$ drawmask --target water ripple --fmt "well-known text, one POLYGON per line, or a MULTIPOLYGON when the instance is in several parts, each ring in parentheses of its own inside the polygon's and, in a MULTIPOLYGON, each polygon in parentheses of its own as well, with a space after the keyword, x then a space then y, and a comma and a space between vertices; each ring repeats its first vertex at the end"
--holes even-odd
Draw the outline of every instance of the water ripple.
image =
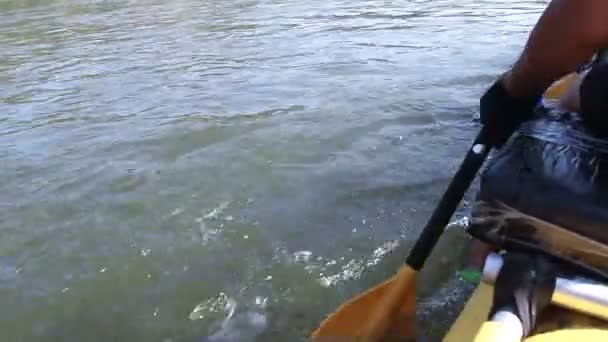
POLYGON ((524 0, 349 1, 241 0, 229 1, 97 0, 1 0, 0 7, 0 164, 3 170, 0 185, 0 262, 1 305, 15 309, 0 315, 3 340, 90 340, 92 335, 101 340, 240 340, 299 341, 340 301, 365 286, 366 272, 394 271, 379 260, 392 258, 386 241, 411 240, 425 220, 441 188, 466 149, 474 128, 470 121, 482 90, 512 63, 546 1, 524 0), (300 252, 278 256, 276 250, 300 252))

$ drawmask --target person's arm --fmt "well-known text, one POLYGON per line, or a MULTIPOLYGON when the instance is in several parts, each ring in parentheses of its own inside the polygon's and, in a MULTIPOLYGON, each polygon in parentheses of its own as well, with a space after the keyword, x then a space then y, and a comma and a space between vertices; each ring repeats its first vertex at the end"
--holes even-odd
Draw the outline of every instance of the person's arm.
POLYGON ((573 71, 580 65, 589 60, 596 51, 602 48, 608 47, 608 0, 553 0, 549 5, 532 31, 522 54, 513 67, 506 75, 503 81, 505 87, 511 96, 518 97, 524 97, 542 93, 551 83, 567 73, 573 71))

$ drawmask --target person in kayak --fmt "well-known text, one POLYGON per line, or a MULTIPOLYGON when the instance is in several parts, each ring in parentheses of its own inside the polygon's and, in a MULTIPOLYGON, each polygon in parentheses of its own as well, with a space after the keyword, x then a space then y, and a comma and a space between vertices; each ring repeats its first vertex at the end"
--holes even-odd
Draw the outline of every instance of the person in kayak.
MULTIPOLYGON (((523 52, 511 69, 496 81, 482 97, 480 101, 480 115, 482 124, 490 129, 492 147, 500 148, 523 121, 532 117, 534 108, 547 87, 562 76, 577 69, 581 65, 590 60, 597 51, 608 45, 608 2, 603 0, 552 0, 531 32, 523 52)), ((590 107, 590 113, 585 113, 585 94, 584 90, 580 96, 583 117, 597 112, 590 107)), ((606 72, 599 68, 593 68, 600 72, 606 72)), ((585 85, 583 80, 581 87, 583 91, 585 85)))
MULTIPOLYGON (((500 77, 485 93, 480 100, 480 115, 481 123, 490 130, 490 142, 494 148, 501 148, 522 122, 531 118, 535 107, 547 87, 562 76, 577 69, 581 65, 589 61, 598 50, 608 46, 608 0, 552 0, 531 32, 523 52, 511 69, 500 77)), ((599 64, 582 74, 562 101, 562 105, 568 110, 580 112, 583 119, 596 127, 605 126, 602 114, 608 111, 608 99, 604 95, 604 80, 608 81, 608 64, 599 64)), ((479 242, 473 245, 471 257, 473 263, 480 266, 491 248, 479 242)))
MULTIPOLYGON (((535 108, 547 88, 554 82, 592 59, 596 52, 608 45, 608 0, 553 0, 547 7, 530 34, 524 50, 511 69, 500 77, 485 93, 480 100, 480 121, 488 131, 488 142, 495 148, 501 148, 523 122, 533 117, 535 108)), ((497 283, 494 293, 494 303, 490 313, 490 317, 500 309, 509 308, 522 324, 522 332, 525 337, 534 328, 536 316, 549 302, 542 294, 545 290, 539 285, 547 281, 541 275, 535 273, 533 269, 524 274, 514 274, 523 267, 511 267, 513 274, 503 276, 507 280, 497 283), (519 296, 513 295, 519 291, 519 296)), ((568 110, 579 112, 584 122, 596 128, 608 128, 602 116, 608 109, 608 100, 604 95, 608 78, 608 65, 599 63, 580 76, 563 98, 561 103, 568 110)), ((474 266, 480 266, 493 247, 475 239, 471 247, 471 258, 474 266)))

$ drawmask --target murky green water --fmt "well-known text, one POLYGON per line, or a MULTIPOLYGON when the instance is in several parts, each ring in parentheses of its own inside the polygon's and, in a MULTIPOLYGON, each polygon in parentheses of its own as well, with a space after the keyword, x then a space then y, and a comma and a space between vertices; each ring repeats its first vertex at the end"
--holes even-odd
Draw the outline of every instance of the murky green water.
MULTIPOLYGON (((546 1, 519 0, 313 1, 274 0, 196 1, 0 0, 0 308, 2 341, 299 341, 337 304, 393 271, 429 214, 442 189, 454 171, 476 129, 471 121, 481 91, 513 61, 546 1), (402 246, 389 254, 391 240, 402 240, 402 246)), ((455 229, 426 270, 426 312, 441 310, 461 238, 455 229)))

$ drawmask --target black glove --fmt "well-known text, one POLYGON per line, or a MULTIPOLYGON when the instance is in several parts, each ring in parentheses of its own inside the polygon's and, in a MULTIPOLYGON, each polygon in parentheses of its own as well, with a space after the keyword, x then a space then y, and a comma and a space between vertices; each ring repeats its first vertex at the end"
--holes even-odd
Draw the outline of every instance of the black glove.
POLYGON ((554 265, 541 256, 532 256, 523 254, 507 253, 504 257, 504 263, 496 280, 494 290, 493 303, 489 316, 490 320, 498 311, 508 311, 516 315, 522 323, 524 337, 529 335, 535 326, 537 317, 550 303, 555 288, 556 276, 554 265))
POLYGON ((487 139, 489 144, 493 147, 498 148, 502 147, 519 126, 523 122, 533 117, 535 107, 541 97, 541 95, 524 98, 517 98, 510 96, 503 84, 502 77, 492 85, 480 99, 480 116, 481 122, 488 131, 487 139))

